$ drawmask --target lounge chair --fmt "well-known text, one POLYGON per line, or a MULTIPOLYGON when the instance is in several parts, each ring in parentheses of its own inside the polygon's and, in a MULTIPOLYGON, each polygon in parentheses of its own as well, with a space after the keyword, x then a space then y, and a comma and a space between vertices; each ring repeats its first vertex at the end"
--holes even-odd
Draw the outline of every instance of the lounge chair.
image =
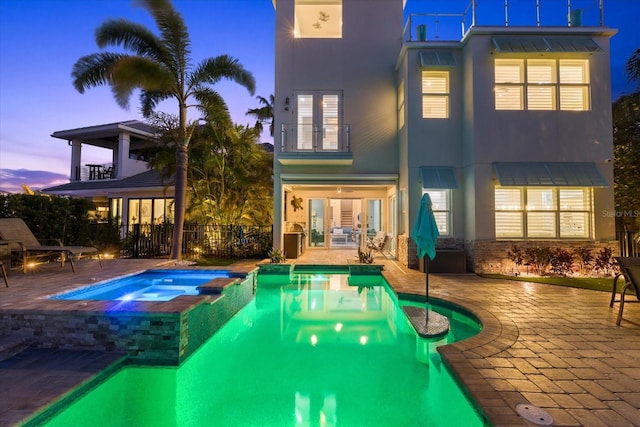
POLYGON ((26 272, 30 259, 47 258, 53 255, 59 254, 62 268, 67 259, 70 263, 73 271, 75 272, 74 258, 79 258, 83 256, 97 255, 100 266, 102 269, 102 264, 99 251, 96 247, 74 246, 66 246, 56 239, 57 245, 43 245, 38 241, 24 221, 19 218, 0 218, 0 239, 13 242, 10 245, 12 251, 21 253, 22 258, 23 272, 26 272))
POLYGON ((378 231, 373 238, 367 238, 366 243, 366 247, 370 249, 374 249, 381 246, 383 242, 386 235, 386 231, 378 231))
POLYGON ((613 307, 614 302, 619 302, 620 304, 616 324, 620 325, 624 308, 626 294, 627 290, 633 290, 638 301, 626 301, 629 302, 640 302, 640 257, 617 257, 615 258, 619 265, 621 271, 614 278, 611 302, 609 307, 613 307), (619 277, 624 277, 625 283, 620 292, 620 300, 615 300, 615 295, 617 288, 617 282, 619 277))
POLYGON ((367 244, 367 248, 378 252, 386 258, 388 252, 390 255, 391 246, 393 239, 392 235, 388 234, 384 234, 381 240, 374 238, 371 242, 367 244))

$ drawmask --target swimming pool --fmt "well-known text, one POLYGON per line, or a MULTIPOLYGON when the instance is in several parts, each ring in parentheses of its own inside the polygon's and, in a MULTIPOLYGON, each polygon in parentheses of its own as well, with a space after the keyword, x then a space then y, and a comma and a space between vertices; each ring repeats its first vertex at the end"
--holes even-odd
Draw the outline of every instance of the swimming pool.
POLYGON ((230 278, 230 273, 226 270, 177 270, 168 269, 164 270, 149 270, 133 275, 113 279, 51 297, 51 299, 70 300, 99 300, 122 301, 168 301, 180 295, 200 295, 199 287, 217 278, 230 278))
POLYGON ((450 308, 434 306, 435 310, 450 317, 451 332, 443 338, 431 341, 418 338, 399 307, 404 304, 418 304, 408 301, 398 301, 381 276, 356 277, 345 274, 324 274, 318 272, 284 276, 258 276, 257 296, 179 367, 125 367, 48 422, 47 426, 293 426, 390 426, 401 425, 482 426, 484 421, 457 385, 437 353, 436 346, 467 338, 479 332, 480 326, 472 319, 450 308))

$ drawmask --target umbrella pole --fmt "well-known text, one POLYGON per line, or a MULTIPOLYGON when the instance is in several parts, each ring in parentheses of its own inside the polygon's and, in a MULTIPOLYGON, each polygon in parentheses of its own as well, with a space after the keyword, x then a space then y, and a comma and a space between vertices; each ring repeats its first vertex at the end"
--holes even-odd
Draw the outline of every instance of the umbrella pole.
POLYGON ((426 255, 424 256, 425 276, 426 276, 425 281, 425 324, 428 323, 429 311, 429 257, 430 256, 426 255))

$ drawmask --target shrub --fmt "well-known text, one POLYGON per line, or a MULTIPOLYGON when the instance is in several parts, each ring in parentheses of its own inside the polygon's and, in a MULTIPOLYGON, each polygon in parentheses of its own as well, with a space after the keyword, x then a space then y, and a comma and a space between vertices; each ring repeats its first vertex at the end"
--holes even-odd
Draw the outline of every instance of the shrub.
POLYGON ((533 272, 539 275, 543 275, 546 271, 549 265, 552 252, 551 248, 545 246, 541 247, 537 246, 535 247, 529 247, 524 250, 524 261, 530 265, 531 265, 533 272))
POLYGON ((610 275, 613 270, 614 266, 614 262, 612 258, 613 251, 610 247, 605 247, 600 250, 597 254, 595 260, 594 266, 597 271, 607 275, 610 275))
POLYGON ((574 256, 571 252, 563 248, 556 248, 551 251, 550 260, 551 269, 553 273, 563 276, 565 276, 572 271, 574 256))
POLYGON ((594 259, 591 248, 579 247, 574 249, 573 253, 576 259, 578 260, 581 274, 585 274, 589 270, 591 269, 591 266, 594 259))
POLYGON ((517 267, 518 266, 522 266, 524 258, 522 249, 516 245, 513 245, 511 249, 507 251, 507 255, 511 261, 515 263, 517 267))
POLYGON ((282 263, 286 262, 286 255, 284 251, 280 249, 274 248, 272 248, 272 249, 268 251, 268 257, 270 258, 270 262, 273 263, 282 263))
POLYGON ((364 250, 364 252, 359 246, 358 249, 358 259, 360 263, 367 264, 371 264, 373 263, 374 257, 371 249, 364 250))

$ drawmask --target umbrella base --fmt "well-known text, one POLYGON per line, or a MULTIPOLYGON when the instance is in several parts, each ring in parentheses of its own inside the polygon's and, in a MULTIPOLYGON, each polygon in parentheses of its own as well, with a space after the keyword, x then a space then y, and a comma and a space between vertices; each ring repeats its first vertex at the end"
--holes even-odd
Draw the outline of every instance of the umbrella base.
POLYGON ((443 336, 449 332, 450 325, 448 318, 433 311, 429 310, 428 313, 428 321, 426 317, 427 311, 425 308, 410 306, 403 306, 402 309, 405 314, 420 337, 426 338, 443 336))

